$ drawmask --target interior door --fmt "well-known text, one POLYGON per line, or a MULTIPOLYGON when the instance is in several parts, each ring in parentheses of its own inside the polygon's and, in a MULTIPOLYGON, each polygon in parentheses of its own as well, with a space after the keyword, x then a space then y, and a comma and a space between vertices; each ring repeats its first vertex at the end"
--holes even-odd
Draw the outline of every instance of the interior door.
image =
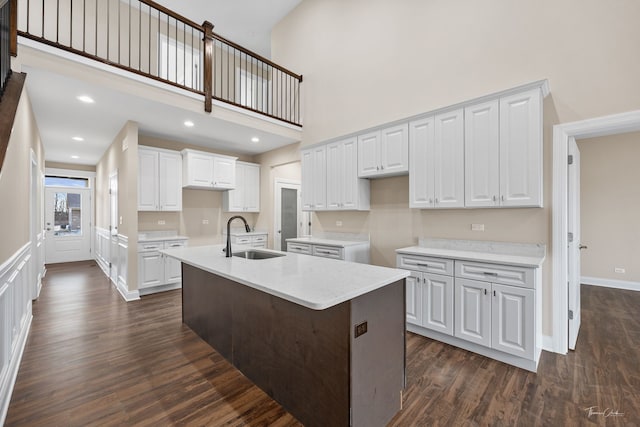
POLYGON ((91 259, 91 231, 90 227, 91 207, 90 198, 91 190, 87 188, 59 187, 47 187, 45 197, 46 249, 46 263, 55 263, 79 261, 91 259))
POLYGON ((274 249, 286 251, 286 239, 290 238, 294 238, 302 235, 303 217, 302 213, 301 186, 299 183, 280 181, 276 181, 274 208, 275 227, 274 240, 274 249))
POLYGON ((580 153, 574 138, 569 138, 568 152, 571 160, 568 168, 568 230, 569 234, 568 253, 568 300, 569 320, 568 325, 569 345, 569 349, 575 350, 576 343, 581 321, 580 292, 580 282, 581 276, 580 255, 581 241, 580 226, 580 153))
POLYGON ((118 249, 118 227, 119 223, 118 206, 118 171, 116 170, 109 175, 109 203, 110 215, 109 220, 110 238, 109 261, 110 272, 109 276, 113 283, 117 283, 118 249))

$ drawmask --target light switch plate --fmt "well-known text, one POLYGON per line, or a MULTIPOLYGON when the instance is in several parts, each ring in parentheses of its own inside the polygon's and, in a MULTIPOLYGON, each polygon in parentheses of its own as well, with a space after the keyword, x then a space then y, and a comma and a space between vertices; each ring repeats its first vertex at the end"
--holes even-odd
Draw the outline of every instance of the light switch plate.
POLYGON ((164 220, 158 220, 158 225, 165 225, 166 223, 166 221, 164 220))
POLYGON ((209 224, 209 220, 207 219, 203 219, 202 222, 203 225, 205 225, 209 224))
POLYGON ((342 227, 343 223, 342 221, 336 221, 336 226, 338 227, 342 227))
POLYGON ((484 225, 485 224, 471 224, 471 230, 474 231, 483 231, 485 230, 484 225))
POLYGON ((622 267, 615 267, 614 270, 615 273, 624 274, 626 273, 626 269, 622 267))

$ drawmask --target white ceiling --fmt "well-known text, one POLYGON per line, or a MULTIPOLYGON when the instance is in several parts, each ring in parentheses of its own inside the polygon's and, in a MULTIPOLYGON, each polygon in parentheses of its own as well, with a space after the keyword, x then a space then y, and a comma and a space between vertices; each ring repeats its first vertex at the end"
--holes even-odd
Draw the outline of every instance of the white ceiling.
MULTIPOLYGON (((221 120, 202 113, 198 114, 174 106, 156 102, 130 93, 119 92, 102 86, 25 65, 22 70, 27 73, 27 86, 45 152, 46 161, 92 165, 96 164, 127 120, 138 121, 140 133, 171 140, 175 140, 220 150, 246 154, 262 153, 297 141, 292 139, 221 120), (82 104, 75 97, 89 94, 96 102, 92 104, 82 104), (196 125, 189 129, 182 123, 188 119, 196 125), (251 138, 256 136, 261 139, 259 143, 252 143, 251 138), (76 135, 85 139, 80 142, 72 140, 76 135)), ((302 0, 277 0, 266 2, 262 0, 239 0, 233 1, 211 0, 161 0, 160 3, 196 22, 208 20, 216 25, 215 31, 225 37, 265 56, 269 56, 271 28, 302 0)))

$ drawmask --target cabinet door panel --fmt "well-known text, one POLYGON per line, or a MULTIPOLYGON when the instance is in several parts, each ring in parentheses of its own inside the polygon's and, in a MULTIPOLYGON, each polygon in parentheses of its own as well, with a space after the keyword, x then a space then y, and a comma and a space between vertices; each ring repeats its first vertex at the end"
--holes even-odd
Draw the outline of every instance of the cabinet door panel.
POLYGON ((214 167, 213 156, 204 154, 188 153, 187 156, 187 174, 188 178, 186 183, 182 185, 188 185, 204 187, 213 187, 213 171, 214 167))
POLYGON ((301 187, 302 209, 306 211, 312 210, 314 209, 313 202, 314 176, 313 169, 314 165, 313 160, 313 150, 305 150, 301 152, 301 163, 302 185, 301 187))
POLYGON ((373 176, 379 174, 380 160, 380 131, 376 131, 374 132, 358 136, 358 177, 364 177, 373 176))
POLYGON ((244 165, 244 206, 248 212, 259 212, 260 208, 260 167, 257 165, 244 165))
POLYGON ((381 132, 380 150, 381 156, 380 161, 381 173, 400 173, 408 171, 408 124, 403 124, 384 129, 381 132))
POLYGON ((468 207, 477 207, 496 206, 499 202, 499 145, 498 100, 487 102, 465 108, 465 204, 468 207))
POLYGON ((138 272, 139 280, 138 287, 143 288, 161 285, 164 281, 164 263, 162 255, 158 252, 144 252, 138 254, 139 266, 138 264, 139 274, 138 272))
POLYGON ((423 311, 422 322, 424 327, 441 332, 448 335, 453 335, 454 331, 453 328, 454 320, 453 315, 454 309, 453 296, 454 292, 453 285, 453 277, 433 274, 424 273, 423 278, 422 313, 423 311))
POLYGON ((139 149, 138 154, 138 211, 154 211, 159 210, 158 195, 158 153, 155 151, 139 149))
POLYGON ((326 173, 327 173, 326 166, 326 146, 322 146, 313 149, 313 192, 312 190, 314 210, 322 210, 326 209, 327 190, 326 173))
POLYGON ((326 178, 326 192, 327 196, 326 201, 327 209, 334 210, 340 209, 343 198, 343 187, 344 183, 343 174, 344 167, 343 165, 344 161, 343 154, 344 147, 342 142, 335 142, 327 145, 326 150, 327 173, 326 178))
POLYGON ((535 89, 524 93, 502 98, 500 102, 500 180, 501 202, 502 206, 542 206, 542 106, 540 89, 535 89))
POLYGON ((490 295, 491 285, 490 283, 455 278, 455 336, 459 338, 489 347, 491 346, 491 299, 490 295))
POLYGON ((222 188, 233 189, 235 186, 235 159, 215 156, 213 160, 213 168, 214 172, 213 179, 213 184, 214 188, 222 188))
POLYGON ((422 278, 422 273, 413 271, 411 271, 411 275, 406 278, 406 311, 407 309, 406 318, 407 322, 416 325, 422 326, 422 293, 423 289, 422 278))
POLYGON ((435 207, 443 208, 464 207, 464 135, 463 110, 460 109, 435 116, 435 150, 434 157, 435 163, 434 167, 435 173, 435 207))
POLYGON ((534 354, 534 336, 535 326, 534 307, 535 295, 534 290, 502 285, 493 284, 492 313, 492 348, 518 356, 532 359, 534 354))
POLYGON ((361 185, 358 177, 357 162, 357 138, 352 138, 342 142, 342 154, 343 158, 342 167, 342 209, 357 209, 363 205, 359 192, 361 185))
POLYGON ((433 206, 434 188, 434 179, 435 175, 433 154, 434 150, 434 118, 431 117, 410 122, 409 126, 410 162, 409 182, 410 208, 428 208, 433 206))
POLYGON ((159 154, 159 202, 161 210, 166 211, 182 211, 182 159, 179 153, 174 154, 161 152, 159 154))

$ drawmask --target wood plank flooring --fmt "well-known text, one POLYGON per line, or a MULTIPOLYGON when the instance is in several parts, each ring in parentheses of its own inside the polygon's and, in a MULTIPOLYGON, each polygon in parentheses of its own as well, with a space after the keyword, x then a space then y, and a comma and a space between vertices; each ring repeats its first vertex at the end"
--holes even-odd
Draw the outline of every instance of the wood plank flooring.
MULTIPOLYGON (((160 426, 183 425, 206 426, 296 426, 301 425, 280 406, 244 377, 181 322, 180 290, 143 297, 140 301, 125 303, 94 262, 49 265, 40 299, 33 304, 34 318, 6 420, 7 426, 160 426)), ((582 291, 582 326, 576 351, 564 356, 544 352, 537 375, 481 356, 409 333, 407 339, 407 387, 404 393, 404 409, 391 421, 390 426, 572 426, 609 425, 640 426, 640 293, 585 286, 582 291), (614 416, 612 410, 624 415, 614 416)))

